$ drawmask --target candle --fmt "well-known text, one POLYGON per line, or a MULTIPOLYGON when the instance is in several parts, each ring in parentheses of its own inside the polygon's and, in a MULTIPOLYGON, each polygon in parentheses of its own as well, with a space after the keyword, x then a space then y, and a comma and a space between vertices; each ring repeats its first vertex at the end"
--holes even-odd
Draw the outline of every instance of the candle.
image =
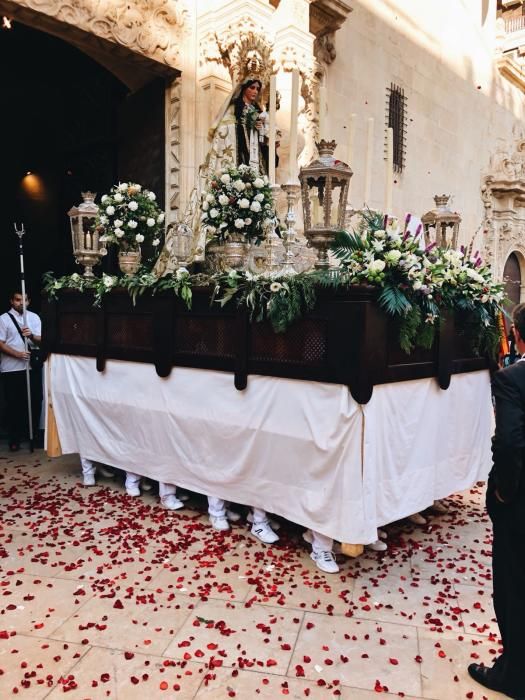
POLYGON ((392 200, 393 178, 393 128, 388 126, 386 134, 386 157, 385 190, 385 205, 384 214, 392 214, 392 200))
POLYGON ((319 140, 326 138, 326 87, 320 85, 319 90, 319 140))
POLYGON ((269 112, 269 145, 268 168, 268 175, 270 184, 275 184, 275 165, 276 121, 276 76, 272 75, 270 79, 269 112))
POLYGON ((297 168, 298 124, 298 108, 299 86, 299 73, 297 69, 292 70, 291 112, 290 135, 289 168, 289 183, 295 183, 297 176, 297 168))
POLYGON ((353 149, 355 129, 355 122, 356 114, 352 113, 349 118, 348 131, 348 146, 347 163, 350 167, 353 157, 353 149))
POLYGON ((371 190, 372 161, 373 147, 374 118, 370 117, 367 121, 367 141, 366 148, 365 171, 364 205, 368 206, 370 202, 371 190))
POLYGON ((91 238, 91 234, 89 233, 87 233, 85 237, 85 246, 88 250, 92 249, 91 238))

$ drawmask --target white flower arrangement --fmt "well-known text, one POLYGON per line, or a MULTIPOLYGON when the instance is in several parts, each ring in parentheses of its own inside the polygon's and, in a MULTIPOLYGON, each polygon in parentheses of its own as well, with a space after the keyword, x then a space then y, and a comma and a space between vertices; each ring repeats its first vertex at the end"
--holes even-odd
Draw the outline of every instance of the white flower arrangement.
POLYGON ((123 250, 136 250, 141 243, 150 242, 155 249, 159 246, 164 227, 164 213, 160 209, 157 203, 155 194, 136 183, 123 182, 116 185, 108 193, 103 195, 101 199, 102 208, 97 219, 98 232, 103 236, 106 243, 116 245, 123 250))
POLYGON ((261 176, 257 170, 244 164, 237 167, 225 168, 210 179, 209 186, 202 199, 201 206, 201 221, 209 237, 221 241, 229 239, 233 235, 240 236, 257 244, 264 240, 266 225, 276 222, 273 198, 266 176, 261 176))

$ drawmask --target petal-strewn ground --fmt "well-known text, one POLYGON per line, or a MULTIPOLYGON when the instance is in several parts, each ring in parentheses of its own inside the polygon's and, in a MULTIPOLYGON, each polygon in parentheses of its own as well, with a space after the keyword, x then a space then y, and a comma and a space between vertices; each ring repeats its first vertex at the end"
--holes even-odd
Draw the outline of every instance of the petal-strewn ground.
POLYGON ((184 510, 172 513, 161 508, 155 495, 128 498, 120 482, 100 478, 98 487, 82 488, 77 456, 49 460, 44 452, 0 453, 0 699, 16 696, 32 699, 48 698, 140 700, 173 697, 196 700, 293 698, 360 700, 395 697, 455 700, 470 698, 493 700, 504 697, 484 690, 469 680, 465 667, 472 661, 491 661, 499 646, 491 599, 491 527, 483 508, 483 487, 449 498, 450 514, 431 517, 428 527, 418 528, 403 522, 389 527, 389 551, 383 555, 367 552, 355 561, 339 556, 340 574, 322 575, 312 562, 300 528, 283 522, 279 545, 266 547, 252 537, 244 522, 223 535, 208 526, 204 499, 194 496, 184 510))

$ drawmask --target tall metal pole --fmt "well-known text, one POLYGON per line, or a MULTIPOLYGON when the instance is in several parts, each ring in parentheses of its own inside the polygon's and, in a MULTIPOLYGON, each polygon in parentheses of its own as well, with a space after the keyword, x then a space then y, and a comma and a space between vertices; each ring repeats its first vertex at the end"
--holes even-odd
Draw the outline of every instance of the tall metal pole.
MULTIPOLYGON (((23 310, 23 325, 27 328, 27 312, 26 299, 25 276, 24 264, 23 243, 22 239, 25 233, 23 222, 18 229, 14 222, 14 230, 19 239, 20 275, 21 273, 21 286, 23 310)), ((33 430, 32 411, 31 390, 30 365, 29 360, 26 360, 26 383, 27 397, 28 419, 30 443, 30 451, 33 452, 34 448, 33 442, 34 440, 33 430)), ((24 336, 24 344, 26 353, 29 352, 28 338, 24 336)))

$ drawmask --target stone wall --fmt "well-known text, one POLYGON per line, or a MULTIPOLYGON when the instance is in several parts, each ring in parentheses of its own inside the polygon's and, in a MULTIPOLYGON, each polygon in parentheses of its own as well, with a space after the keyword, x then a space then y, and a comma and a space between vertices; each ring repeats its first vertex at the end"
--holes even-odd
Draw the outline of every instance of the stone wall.
POLYGON ((366 131, 367 117, 375 117, 375 130, 371 205, 382 209, 384 202, 384 145, 387 87, 393 83, 403 88, 407 97, 407 133, 406 166, 403 173, 395 177, 393 207, 396 214, 403 215, 407 210, 419 215, 433 207, 433 194, 449 193, 453 196, 452 207, 464 217, 460 232, 460 242, 468 242, 477 230, 479 240, 483 238, 484 214, 485 210, 481 197, 482 176, 487 172, 492 154, 500 150, 504 142, 512 143, 520 137, 524 112, 524 94, 499 73, 495 60, 496 42, 496 3, 492 0, 482 3, 477 0, 426 2, 419 0, 354 0, 352 13, 335 37, 337 57, 328 68, 327 75, 330 131, 342 147, 337 153, 345 161, 348 141, 345 128, 350 113, 356 113, 356 132, 351 165, 354 171, 351 198, 354 207, 363 205, 366 131))

